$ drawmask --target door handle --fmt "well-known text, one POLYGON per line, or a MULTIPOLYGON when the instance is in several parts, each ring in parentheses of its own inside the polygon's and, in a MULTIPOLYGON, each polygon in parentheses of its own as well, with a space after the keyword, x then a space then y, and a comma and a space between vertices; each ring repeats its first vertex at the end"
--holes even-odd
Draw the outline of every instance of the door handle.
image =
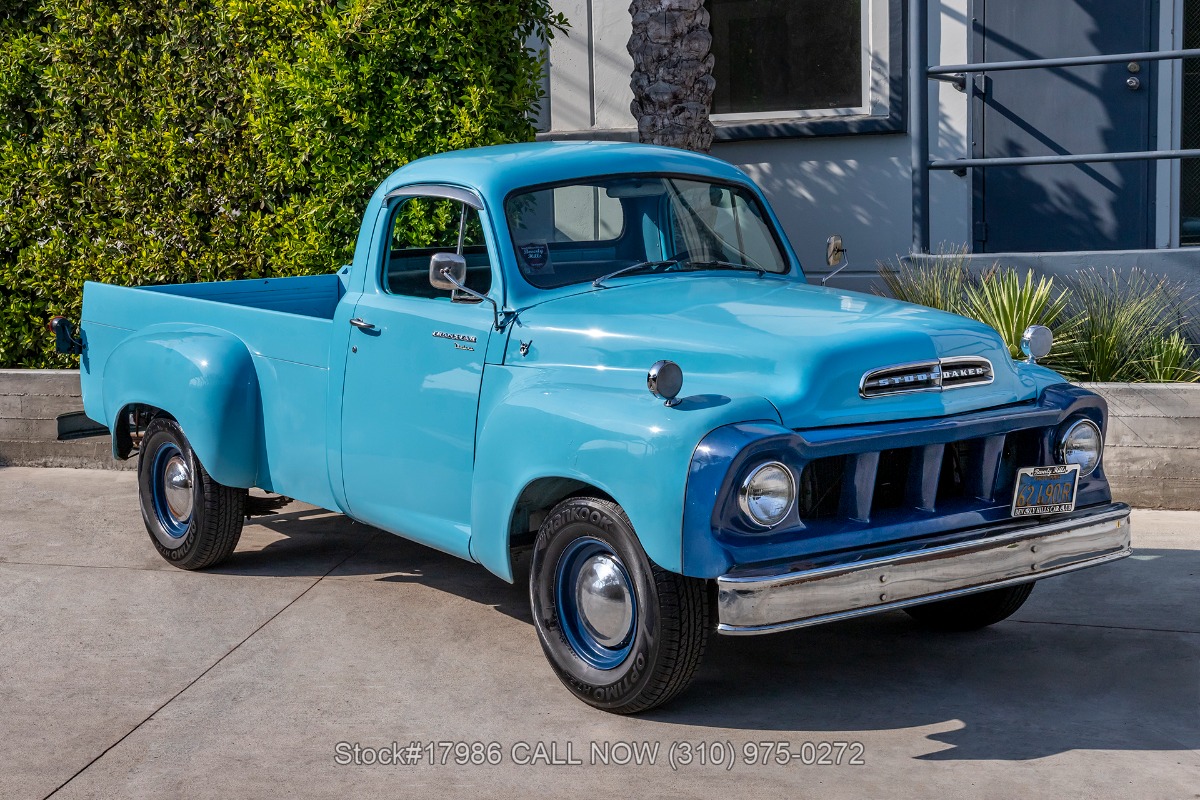
POLYGON ((351 325, 364 330, 371 330, 375 329, 375 325, 371 323, 367 322, 360 318, 353 318, 348 321, 351 325))
POLYGON ((1132 76, 1126 79, 1126 84, 1130 90, 1137 91, 1141 86, 1141 82, 1139 78, 1132 76))

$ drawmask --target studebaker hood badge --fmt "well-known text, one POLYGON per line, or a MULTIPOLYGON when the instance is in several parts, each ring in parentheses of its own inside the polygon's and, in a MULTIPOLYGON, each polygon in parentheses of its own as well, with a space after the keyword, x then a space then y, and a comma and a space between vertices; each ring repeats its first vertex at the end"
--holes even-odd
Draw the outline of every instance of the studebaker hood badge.
POLYGON ((894 365, 873 370, 864 374, 860 383, 859 392, 863 399, 910 392, 937 391, 989 384, 995 379, 992 364, 988 359, 980 357, 951 357, 933 361, 894 365))

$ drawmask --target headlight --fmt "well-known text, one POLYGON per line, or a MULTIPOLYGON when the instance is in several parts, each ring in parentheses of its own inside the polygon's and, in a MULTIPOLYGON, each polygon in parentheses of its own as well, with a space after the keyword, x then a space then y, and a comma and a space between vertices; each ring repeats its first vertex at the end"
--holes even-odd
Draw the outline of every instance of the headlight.
POLYGON ((763 527, 770 528, 780 523, 787 515, 791 509, 795 499, 795 483, 791 470, 784 464, 772 461, 759 465, 746 477, 740 489, 738 499, 741 510, 752 522, 763 527))
POLYGON ((1079 464, 1081 478, 1090 475, 1100 463, 1103 449, 1102 435, 1097 425, 1089 419, 1077 419, 1060 432, 1056 449, 1056 457, 1061 464, 1079 464))

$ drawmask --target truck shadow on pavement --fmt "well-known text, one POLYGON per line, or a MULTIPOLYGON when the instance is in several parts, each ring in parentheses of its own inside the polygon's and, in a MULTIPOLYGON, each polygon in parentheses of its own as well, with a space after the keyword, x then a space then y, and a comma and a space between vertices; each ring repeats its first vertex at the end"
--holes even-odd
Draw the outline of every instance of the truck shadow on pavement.
MULTIPOLYGON (((979 632, 947 635, 918 628, 903 612, 891 612, 812 628, 758 637, 711 636, 706 657, 691 688, 674 702, 636 719, 693 727, 767 733, 766 738, 854 741, 857 733, 922 728, 930 749, 912 757, 925 760, 1030 760, 1075 750, 1183 751, 1200 749, 1200 614, 1195 603, 1195 581, 1200 572, 1200 551, 1177 549, 1138 549, 1136 558, 1044 582, 1014 618, 979 632)), ((247 526, 248 542, 217 572, 243 575, 328 577, 411 583, 460 597, 530 624, 523 570, 511 586, 478 566, 321 510, 278 513, 247 526)), ((511 676, 514 681, 529 680, 527 669, 511 676)))

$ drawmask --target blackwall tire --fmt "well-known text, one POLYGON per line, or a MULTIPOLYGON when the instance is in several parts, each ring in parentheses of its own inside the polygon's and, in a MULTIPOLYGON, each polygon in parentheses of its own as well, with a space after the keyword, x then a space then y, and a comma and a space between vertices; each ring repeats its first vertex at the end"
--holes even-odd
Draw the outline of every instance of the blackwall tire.
POLYGON ((1009 617, 1021 607, 1031 594, 1034 584, 1030 582, 1013 586, 971 594, 956 598, 908 607, 904 610, 915 620, 924 627, 936 630, 959 632, 977 630, 999 622, 1009 617))
POLYGON ((542 523, 534 547, 530 570, 530 595, 535 626, 547 659, 564 685, 581 700, 597 708, 619 714, 647 711, 674 698, 688 686, 703 656, 711 622, 707 582, 667 572, 648 560, 624 511, 610 500, 575 496, 558 504, 542 523))
POLYGON ((168 417, 157 417, 147 425, 140 449, 138 471, 140 505, 143 519, 151 540, 161 556, 172 565, 185 570, 196 570, 214 566, 227 558, 233 552, 240 537, 244 521, 246 490, 222 485, 212 478, 196 456, 178 423, 168 417))

